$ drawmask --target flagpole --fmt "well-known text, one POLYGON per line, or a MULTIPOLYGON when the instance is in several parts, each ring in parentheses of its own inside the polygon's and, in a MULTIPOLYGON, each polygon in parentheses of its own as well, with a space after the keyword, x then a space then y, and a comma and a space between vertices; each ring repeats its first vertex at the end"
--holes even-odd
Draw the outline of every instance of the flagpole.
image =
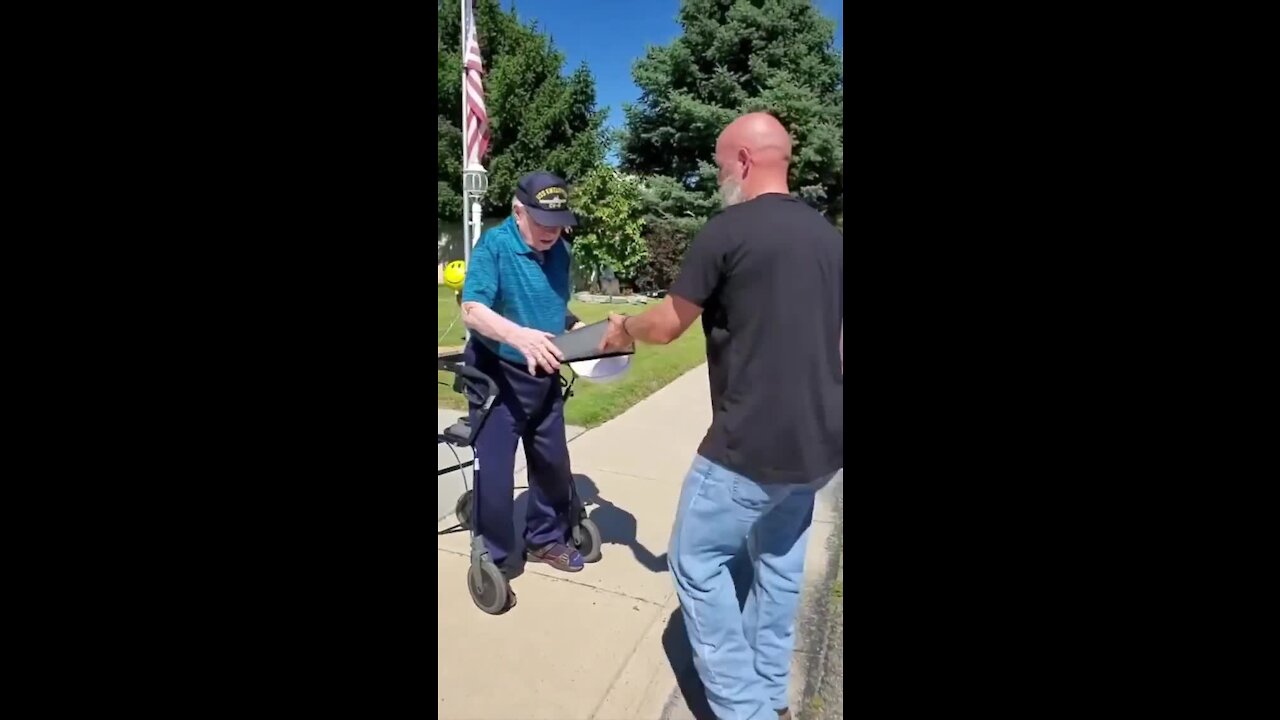
MULTIPOLYGON (((461 216, 463 231, 464 261, 468 270, 470 266, 471 249, 470 230, 466 184, 463 179, 467 165, 467 147, 468 143, 467 130, 467 95, 466 91, 467 77, 466 57, 467 49, 467 23, 468 19, 467 6, 470 0, 460 0, 460 51, 462 60, 460 92, 461 104, 462 158, 461 167, 464 175, 460 178, 462 190, 462 209, 461 216)), ((470 340, 471 332, 464 324, 466 342, 470 340)))
POLYGON ((488 130, 488 117, 484 102, 482 74, 483 65, 475 21, 473 0, 460 0, 463 20, 462 43, 463 60, 462 87, 463 164, 462 171, 464 242, 464 255, 468 264, 473 254, 472 250, 482 233, 482 210, 480 202, 487 188, 487 174, 480 161, 487 151, 490 138, 488 130))

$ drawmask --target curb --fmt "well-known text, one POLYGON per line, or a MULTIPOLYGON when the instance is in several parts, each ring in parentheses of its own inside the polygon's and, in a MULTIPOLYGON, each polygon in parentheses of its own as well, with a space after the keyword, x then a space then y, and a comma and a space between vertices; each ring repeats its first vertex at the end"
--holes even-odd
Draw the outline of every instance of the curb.
POLYGON ((820 720, 833 717, 842 717, 842 696, 836 698, 832 683, 839 684, 842 680, 843 662, 843 488, 842 483, 837 493, 835 529, 825 544, 828 560, 822 581, 809 589, 813 592, 804 610, 806 616, 797 620, 798 626, 805 628, 810 646, 819 648, 818 653, 808 659, 805 665, 801 703, 793 711, 796 720, 820 720), (838 582, 841 588, 839 597, 834 593, 838 582))

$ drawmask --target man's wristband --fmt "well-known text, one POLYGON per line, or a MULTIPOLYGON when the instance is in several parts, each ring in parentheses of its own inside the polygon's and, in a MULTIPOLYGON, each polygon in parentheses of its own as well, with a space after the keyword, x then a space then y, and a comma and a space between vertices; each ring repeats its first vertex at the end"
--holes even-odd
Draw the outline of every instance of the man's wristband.
POLYGON ((628 329, 626 324, 629 319, 631 319, 631 316, 625 316, 621 324, 623 330, 626 335, 634 341, 635 339, 628 329))

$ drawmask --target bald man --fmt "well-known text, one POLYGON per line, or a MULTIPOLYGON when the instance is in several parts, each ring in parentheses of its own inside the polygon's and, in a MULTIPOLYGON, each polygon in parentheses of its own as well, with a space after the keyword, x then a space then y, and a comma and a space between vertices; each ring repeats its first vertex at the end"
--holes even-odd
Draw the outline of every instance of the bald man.
POLYGON ((713 419, 684 482, 669 547, 669 562, 697 667, 716 715, 721 719, 764 720, 787 718, 789 671, 806 548, 816 494, 843 465, 843 237, 821 214, 790 195, 787 178, 792 144, 785 127, 773 116, 757 112, 736 119, 720 135, 714 152, 724 211, 710 220, 695 239, 667 296, 655 308, 635 317, 613 315, 601 349, 614 350, 640 343, 669 344, 701 316, 706 339, 713 419), (728 564, 746 542, 755 576, 745 607, 740 612, 728 564))

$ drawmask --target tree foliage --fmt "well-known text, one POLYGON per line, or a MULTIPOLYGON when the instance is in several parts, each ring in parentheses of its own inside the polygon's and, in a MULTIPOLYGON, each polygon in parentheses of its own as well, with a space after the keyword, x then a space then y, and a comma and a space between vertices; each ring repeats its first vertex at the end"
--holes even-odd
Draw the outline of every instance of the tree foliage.
POLYGON ((677 277, 684 255, 701 222, 692 218, 676 219, 661 218, 647 222, 644 231, 644 241, 646 249, 646 258, 635 274, 635 284, 637 289, 643 292, 668 289, 677 277))
MULTIPOLYGON (((491 131, 490 151, 483 160, 490 184, 482 203, 485 215, 506 214, 519 176, 540 168, 557 174, 572 183, 602 163, 605 145, 603 125, 606 113, 596 108, 595 80, 584 64, 567 76, 562 75, 564 58, 535 24, 521 24, 514 8, 504 12, 499 0, 476 0, 476 23, 485 71, 484 86, 491 131)), ((461 175, 462 171, 460 9, 457 3, 444 3, 438 14, 438 213, 443 221, 461 218, 461 175)))
POLYGON ((645 245, 641 235, 644 225, 644 204, 639 184, 610 167, 599 166, 573 187, 574 207, 580 222, 573 235, 573 250, 575 259, 579 266, 593 268, 610 265, 618 275, 630 278, 645 260, 645 245))
POLYGON ((738 115, 763 109, 776 115, 790 131, 795 147, 790 179, 792 190, 832 217, 843 209, 843 84, 841 55, 833 49, 834 23, 821 15, 810 0, 683 0, 679 16, 684 34, 665 47, 653 47, 633 67, 633 77, 642 94, 637 104, 625 106, 626 124, 620 155, 624 170, 668 177, 658 214, 702 211, 719 203, 712 160, 718 133, 738 115))

